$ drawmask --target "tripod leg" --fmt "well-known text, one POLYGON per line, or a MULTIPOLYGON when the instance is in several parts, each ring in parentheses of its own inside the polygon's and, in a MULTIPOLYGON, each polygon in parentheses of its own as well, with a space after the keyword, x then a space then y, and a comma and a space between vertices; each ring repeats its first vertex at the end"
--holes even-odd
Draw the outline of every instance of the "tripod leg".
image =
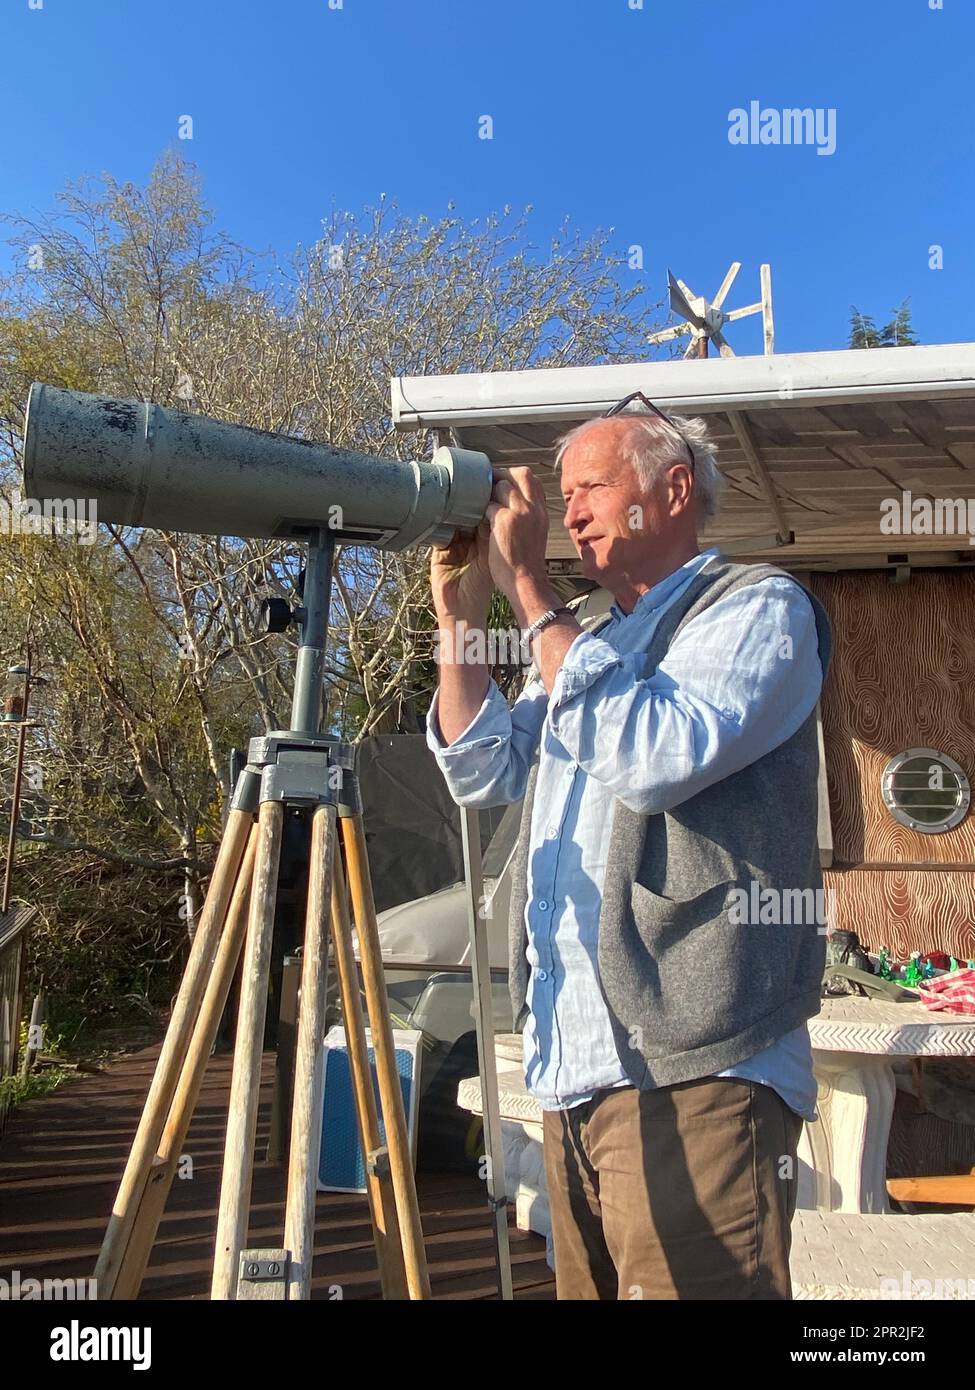
POLYGON ((314 1249, 314 1225, 322 1122, 323 1048, 328 970, 328 950, 336 813, 334 805, 319 805, 313 817, 296 1054, 284 1239, 284 1248, 290 1252, 287 1299, 309 1299, 314 1249))
POLYGON ((248 844, 238 877, 223 933, 184 1065, 156 1158, 137 1211, 132 1234, 119 1271, 115 1289, 116 1299, 133 1299, 137 1297, 195 1108, 245 936, 257 841, 257 828, 252 826, 248 844))
POLYGON ((389 1300, 406 1300, 409 1296, 394 1193, 391 1185, 388 1155, 382 1143, 375 1094, 373 1085, 352 940, 341 855, 335 853, 332 894, 332 932, 349 1061, 355 1099, 360 1142, 366 1162, 366 1182, 383 1298, 389 1300))
POLYGON ((369 874, 365 835, 361 814, 352 814, 341 818, 343 843, 346 849, 351 897, 359 942, 362 971, 376 1064, 377 1076, 410 1295, 411 1299, 425 1299, 431 1296, 416 1190, 412 1156, 396 1062, 373 894, 369 874))
POLYGON ((211 1296, 216 1300, 235 1299, 240 1253, 246 1241, 252 1179, 270 959, 274 921, 276 889, 285 807, 280 801, 264 801, 260 807, 254 880, 249 914, 237 1036, 234 1059, 211 1296))
MULTIPOLYGON (((95 1272, 99 1300, 115 1298, 115 1284, 178 1081, 193 1027, 208 980, 253 819, 252 810, 235 807, 229 813, 205 903, 145 1105, 106 1230, 95 1272)), ((237 784, 240 792, 243 779, 254 775, 245 770, 237 784)))

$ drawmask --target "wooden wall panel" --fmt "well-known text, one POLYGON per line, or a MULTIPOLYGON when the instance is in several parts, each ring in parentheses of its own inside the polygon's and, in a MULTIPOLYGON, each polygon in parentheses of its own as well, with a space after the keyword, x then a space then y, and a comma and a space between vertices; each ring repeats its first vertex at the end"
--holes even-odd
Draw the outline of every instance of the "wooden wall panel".
POLYGON ((926 836, 896 822, 884 806, 880 788, 882 772, 891 756, 911 746, 934 747, 957 760, 970 780, 975 779, 975 574, 931 570, 913 573, 905 583, 896 584, 882 571, 809 576, 805 581, 830 614, 834 639, 833 657, 822 706, 833 842, 833 866, 823 880, 837 891, 837 926, 853 929, 874 949, 883 943, 904 957, 911 949, 944 949, 962 959, 975 955, 975 815, 971 813, 950 832, 926 836))
POLYGON ((975 575, 916 570, 906 582, 896 585, 882 572, 811 576, 809 586, 830 614, 834 639, 833 661, 822 705, 833 826, 834 864, 938 863, 975 866, 975 816, 969 814, 954 831, 926 836, 897 823, 885 808, 880 791, 881 774, 891 756, 911 746, 935 747, 955 758, 971 780, 975 775, 975 575))
POLYGON ((884 945, 904 960, 912 950, 942 949, 962 961, 975 958, 975 872, 956 870, 917 871, 886 869, 823 870, 824 887, 836 890, 835 928, 855 931, 866 946, 875 951, 884 945))

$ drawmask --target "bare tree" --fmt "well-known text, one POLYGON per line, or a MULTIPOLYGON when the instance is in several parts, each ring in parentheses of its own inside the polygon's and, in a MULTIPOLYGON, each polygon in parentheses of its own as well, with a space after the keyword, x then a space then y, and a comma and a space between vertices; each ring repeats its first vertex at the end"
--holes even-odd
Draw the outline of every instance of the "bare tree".
MULTIPOLYGON (((407 217, 385 201, 361 213, 332 212, 318 241, 283 260, 250 252, 214 228, 193 168, 167 153, 144 187, 103 180, 69 185, 46 219, 9 218, 20 268, 0 285, 0 487, 8 501, 18 482, 26 397, 31 380, 152 401, 271 431, 281 431, 391 457, 412 456, 424 441, 396 436, 389 416, 388 381, 392 375, 497 370, 625 359, 638 354, 657 309, 611 249, 610 234, 578 235, 566 224, 542 249, 531 244, 531 209, 462 222, 449 206, 441 218, 407 217)), ((254 734, 287 724, 295 635, 264 636, 258 617, 263 597, 292 595, 302 561, 294 543, 102 528, 94 545, 21 535, 0 551, 0 575, 7 601, 0 615, 0 648, 15 656, 30 608, 40 642, 58 677, 37 755, 44 781, 26 807, 30 834, 40 845, 82 845, 86 851, 179 868, 184 876, 181 911, 192 931, 200 903, 200 885, 228 792, 228 752, 254 734)), ((419 727, 434 680, 426 553, 393 554, 347 545, 337 549, 327 680, 329 727, 346 738, 419 727)))

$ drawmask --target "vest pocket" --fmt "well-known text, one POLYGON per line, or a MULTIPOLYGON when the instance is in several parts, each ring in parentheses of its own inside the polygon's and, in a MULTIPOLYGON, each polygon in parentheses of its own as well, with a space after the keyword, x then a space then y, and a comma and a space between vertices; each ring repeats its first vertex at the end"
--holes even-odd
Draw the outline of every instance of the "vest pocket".
POLYGON ((773 982, 767 977, 775 928, 740 928, 730 924, 726 903, 736 880, 718 883, 683 901, 664 897, 633 881, 630 896, 631 921, 614 940, 600 938, 600 964, 613 1012, 629 1029, 636 1022, 644 1056, 651 1057, 679 1053, 724 1040, 749 1025, 773 982), (748 930, 751 939, 743 943, 742 931, 748 930))
POLYGON ((663 896, 635 881, 631 884, 631 907, 635 924, 645 944, 652 947, 666 948, 696 929, 709 928, 728 934, 726 903, 731 890, 737 886, 734 880, 727 880, 715 884, 689 899, 676 899, 663 896))

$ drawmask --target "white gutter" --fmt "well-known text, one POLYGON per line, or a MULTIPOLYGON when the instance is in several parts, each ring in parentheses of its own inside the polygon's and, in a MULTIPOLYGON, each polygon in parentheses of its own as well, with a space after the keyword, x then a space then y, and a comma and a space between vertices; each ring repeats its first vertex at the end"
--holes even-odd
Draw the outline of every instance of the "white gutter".
POLYGON ((392 418, 398 430, 551 420, 575 420, 599 414, 633 391, 641 390, 666 411, 699 413, 766 407, 843 404, 874 399, 943 399, 975 397, 975 343, 780 355, 684 360, 602 366, 537 369, 509 372, 392 378, 391 383, 392 418))

